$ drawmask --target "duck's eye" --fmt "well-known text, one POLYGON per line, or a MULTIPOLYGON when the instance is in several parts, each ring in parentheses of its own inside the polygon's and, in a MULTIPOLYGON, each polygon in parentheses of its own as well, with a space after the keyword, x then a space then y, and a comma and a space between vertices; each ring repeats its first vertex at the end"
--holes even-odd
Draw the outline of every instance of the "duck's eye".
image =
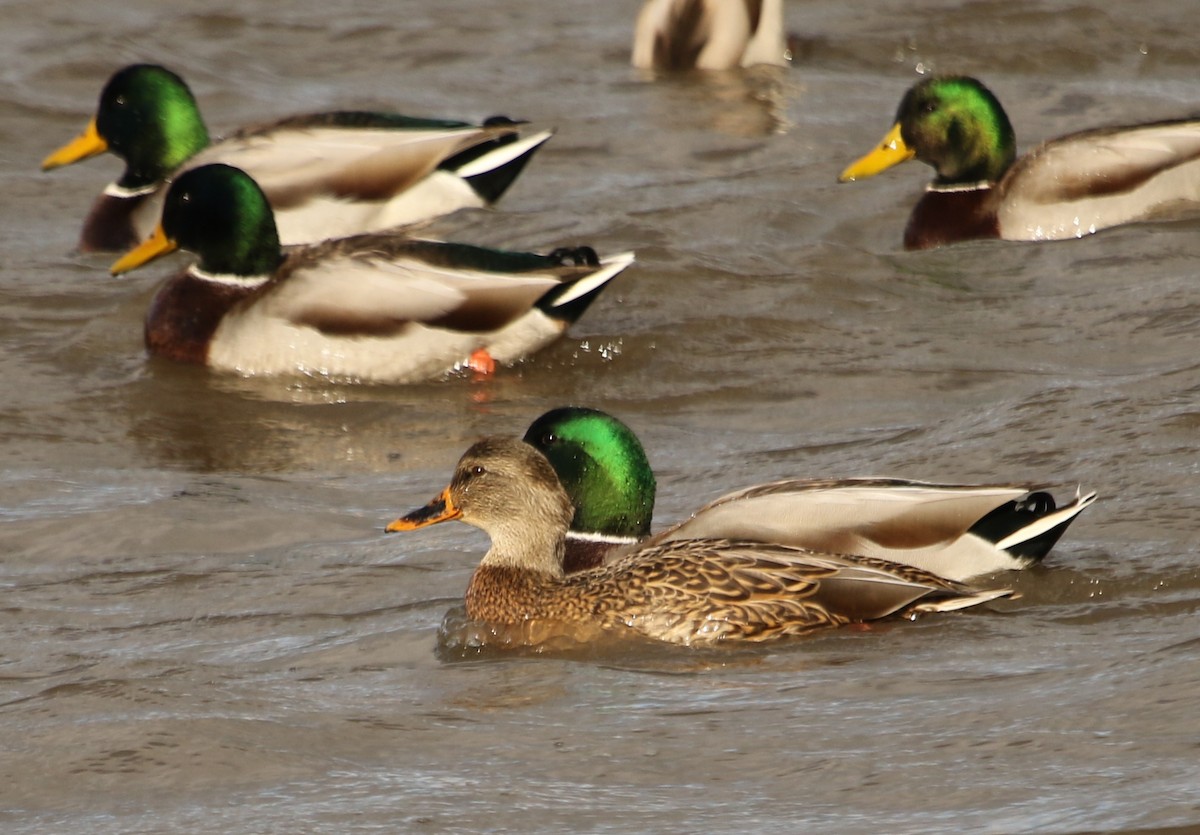
POLYGON ((115 99, 115 104, 120 107, 125 106, 126 102, 126 98, 122 95, 118 95, 115 99))
POLYGON ((486 472, 485 468, 481 465, 476 465, 471 468, 471 474, 477 476, 484 474, 486 472))

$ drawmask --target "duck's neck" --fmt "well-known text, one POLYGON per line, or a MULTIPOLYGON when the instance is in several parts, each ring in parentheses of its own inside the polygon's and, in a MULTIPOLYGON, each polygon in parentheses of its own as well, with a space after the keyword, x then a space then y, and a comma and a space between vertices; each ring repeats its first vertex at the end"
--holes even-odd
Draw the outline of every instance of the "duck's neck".
POLYGON ((270 274, 247 275, 232 273, 214 273, 206 271, 198 265, 194 265, 188 269, 187 274, 191 279, 211 285, 222 285, 240 289, 244 291, 251 291, 257 289, 270 280, 270 274))
POLYGON ((575 487, 572 497, 576 509, 571 524, 571 531, 579 535, 634 540, 649 536, 655 490, 654 478, 647 464, 644 468, 617 466, 611 462, 605 467, 595 466, 587 468, 567 481, 575 487))
POLYGON ((639 541, 639 537, 617 536, 582 532, 571 530, 566 537, 563 565, 564 572, 568 574, 604 565, 610 554, 633 545, 639 541))
POLYGON ((548 527, 522 525, 521 519, 514 519, 487 531, 493 544, 481 562, 481 566, 513 569, 530 572, 552 578, 562 578, 565 543, 565 536, 563 531, 548 527))
POLYGON ((961 187, 975 187, 979 184, 998 183, 1015 161, 1015 138, 1012 128, 1002 110, 996 111, 983 110, 978 119, 952 124, 953 140, 948 146, 940 150, 932 162, 938 174, 933 186, 940 188, 961 187))
POLYGON ((199 256, 198 270, 209 276, 234 276, 253 282, 273 274, 285 260, 272 218, 270 223, 255 230, 249 234, 231 235, 224 240, 225 246, 193 247, 199 256))
POLYGON ((968 166, 954 169, 952 174, 940 175, 929 184, 928 191, 965 191, 989 188, 1000 181, 1011 165, 1012 160, 990 156, 985 158, 972 161, 968 166))

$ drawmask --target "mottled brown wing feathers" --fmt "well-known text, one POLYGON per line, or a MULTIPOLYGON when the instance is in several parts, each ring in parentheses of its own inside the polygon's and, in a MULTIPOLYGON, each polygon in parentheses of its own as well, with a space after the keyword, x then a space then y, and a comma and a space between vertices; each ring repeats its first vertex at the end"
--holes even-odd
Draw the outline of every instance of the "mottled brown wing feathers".
POLYGON ((655 639, 687 644, 730 638, 756 640, 802 634, 818 628, 876 619, 912 609, 918 604, 972 598, 974 590, 915 568, 877 559, 833 555, 769 544, 715 540, 681 540, 642 550, 608 566, 559 578, 486 565, 477 571, 467 595, 468 613, 474 619, 513 623, 531 620, 586 623, 609 629, 627 627, 655 639))

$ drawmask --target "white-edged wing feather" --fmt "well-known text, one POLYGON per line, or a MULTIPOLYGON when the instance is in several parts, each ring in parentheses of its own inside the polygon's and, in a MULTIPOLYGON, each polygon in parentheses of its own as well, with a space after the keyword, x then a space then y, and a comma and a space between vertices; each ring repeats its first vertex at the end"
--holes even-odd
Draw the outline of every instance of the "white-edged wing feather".
POLYGON ((439 265, 408 257, 375 257, 359 254, 333 256, 300 268, 266 293, 261 301, 263 312, 296 323, 325 321, 333 317, 368 321, 427 322, 446 316, 469 305, 486 306, 502 326, 525 312, 546 292, 561 282, 559 278, 549 273, 498 274, 439 265))
MULTIPOLYGON (((691 518, 653 537, 652 542, 677 539, 721 537, 767 541, 831 552, 857 554, 887 559, 920 568, 959 582, 986 572, 1017 568, 1015 560, 994 544, 967 532, 973 524, 994 509, 1037 488, 1033 485, 943 485, 903 480, 866 478, 839 480, 789 480, 747 488, 722 497, 697 511, 691 518)), ((1067 518, 1083 508, 1075 508, 1067 518)))
POLYGON ((929 544, 959 537, 975 522, 997 506, 1030 492, 1029 485, 962 486, 874 479, 850 479, 836 482, 820 480, 789 480, 747 488, 725 495, 697 511, 692 518, 659 536, 675 539, 714 536, 760 538, 748 535, 750 531, 774 528, 770 541, 788 542, 788 537, 835 536, 840 532, 884 541, 929 544), (746 533, 735 533, 741 527, 746 533))
MULTIPOLYGON (((413 129, 319 127, 283 127, 264 133, 233 137, 210 146, 188 162, 184 169, 219 161, 245 170, 256 180, 272 204, 281 244, 288 245, 313 242, 416 223, 463 208, 484 206, 484 200, 457 174, 437 168, 449 157, 512 128, 477 127, 413 129)), ((155 221, 161 206, 151 210, 155 221)), ((534 147, 550 135, 541 134, 534 147)))
POLYGON ((253 177, 278 207, 277 196, 283 200, 282 208, 307 197, 309 193, 345 192, 349 195, 355 187, 375 189, 378 200, 410 186, 434 170, 444 159, 480 141, 487 131, 474 127, 448 129, 408 130, 324 127, 276 129, 265 134, 231 138, 214 144, 189 161, 188 168, 218 161, 243 169, 253 177))
POLYGON ((1000 184, 998 217, 1003 238, 1036 240, 1083 236, 1110 226, 1146 219, 1178 210, 1189 202, 1200 210, 1200 120, 1161 123, 1130 128, 1087 131, 1047 142, 1019 159, 1000 184))
POLYGON ((610 257, 594 270, 550 270, 526 273, 487 272, 448 264, 430 263, 410 254, 324 252, 312 263, 301 263, 227 314, 210 343, 208 365, 246 375, 297 373, 364 382, 405 383, 430 379, 459 367, 476 351, 485 349, 496 362, 513 362, 545 346, 561 335, 570 321, 548 316, 534 303, 564 280, 559 272, 572 275, 577 282, 608 281, 633 261, 632 253, 610 257))

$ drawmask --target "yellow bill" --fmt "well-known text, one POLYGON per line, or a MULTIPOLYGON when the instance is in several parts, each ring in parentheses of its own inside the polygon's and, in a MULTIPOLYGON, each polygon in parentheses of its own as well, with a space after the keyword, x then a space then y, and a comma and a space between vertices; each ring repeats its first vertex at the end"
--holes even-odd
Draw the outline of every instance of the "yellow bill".
POLYGON ((47 171, 95 156, 108 150, 108 143, 98 133, 94 117, 88 124, 83 133, 52 153, 43 160, 41 167, 43 171, 47 171))
POLYGON ((847 182, 876 175, 889 168, 913 158, 916 153, 903 142, 900 125, 898 122, 882 140, 879 146, 846 168, 839 177, 839 182, 847 182))
POLYGON ((461 510, 455 506, 451 498, 449 488, 446 488, 426 506, 419 508, 392 522, 385 528, 386 532, 396 532, 413 530, 445 521, 461 518, 461 510))
POLYGON ((178 244, 167 237, 160 222, 150 237, 142 243, 125 254, 112 265, 110 269, 111 274, 115 276, 132 270, 158 258, 174 251, 178 248, 178 244))

